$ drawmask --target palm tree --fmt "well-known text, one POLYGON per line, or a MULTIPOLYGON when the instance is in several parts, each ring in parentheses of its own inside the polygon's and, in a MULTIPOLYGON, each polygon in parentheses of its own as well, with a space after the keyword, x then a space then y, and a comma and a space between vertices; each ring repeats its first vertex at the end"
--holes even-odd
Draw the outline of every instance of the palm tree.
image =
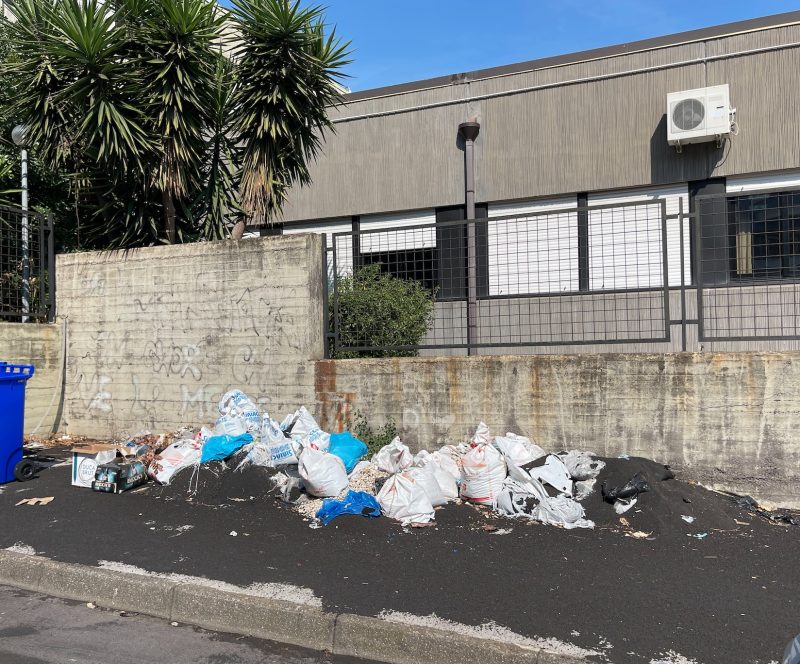
MULTIPOLYGON (((275 0, 233 0, 232 18, 239 34, 240 44, 236 52, 238 74, 234 97, 234 131, 241 146, 241 204, 247 220, 261 222, 271 219, 283 206, 290 186, 308 184, 310 180, 308 165, 318 154, 325 131, 334 128, 328 118, 328 108, 342 102, 344 89, 340 84, 342 68, 348 63, 348 44, 340 43, 333 30, 326 36, 323 21, 323 10, 319 7, 301 8, 299 1, 275 0)), ((238 231, 243 230, 244 224, 240 222, 238 231)))
POLYGON ((0 66, 0 74, 13 81, 19 93, 13 111, 28 126, 40 158, 49 166, 71 173, 75 198, 88 214, 88 242, 95 247, 127 247, 226 237, 235 221, 235 236, 240 236, 246 222, 269 222, 283 205, 290 187, 310 182, 308 163, 317 156, 326 131, 331 129, 328 108, 342 101, 341 70, 347 62, 347 46, 324 30, 322 9, 284 0, 237 0, 229 15, 212 0, 17 0, 11 8, 16 20, 7 28, 17 48, 15 57, 0 66))

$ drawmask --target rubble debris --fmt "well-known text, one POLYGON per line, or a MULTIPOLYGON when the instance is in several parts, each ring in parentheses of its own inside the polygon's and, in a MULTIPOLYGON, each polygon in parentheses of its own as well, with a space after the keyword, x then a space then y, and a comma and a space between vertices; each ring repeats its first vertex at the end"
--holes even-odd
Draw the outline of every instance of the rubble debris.
MULTIPOLYGON (((111 483, 109 479, 93 478, 99 466, 110 464, 118 468, 146 466, 146 475, 159 484, 135 490, 160 492, 167 501, 182 493, 188 501, 219 505, 252 500, 280 499, 315 528, 342 514, 384 515, 407 525, 435 524, 436 510, 465 503, 478 510, 483 519, 515 518, 566 528, 594 528, 596 522, 617 532, 615 514, 630 513, 631 521, 623 523, 624 536, 651 540, 664 525, 659 510, 668 509, 690 525, 700 518, 707 531, 729 530, 745 524, 718 510, 709 513, 701 502, 693 508, 694 516, 683 515, 678 505, 691 504, 700 488, 684 484, 662 490, 659 483, 675 477, 669 467, 625 453, 618 458, 598 458, 593 452, 571 449, 550 454, 529 438, 510 432, 495 437, 482 421, 469 440, 414 454, 398 437, 366 460, 367 446, 349 432, 326 433, 304 406, 277 422, 241 390, 229 390, 220 401, 214 429, 189 426, 172 433, 139 432, 123 445, 86 446, 74 449, 72 477, 111 483), (95 471, 77 471, 86 460, 95 471)), ((768 513, 748 497, 736 497, 736 506, 782 525, 800 524, 800 514, 790 512, 768 513)), ((485 532, 502 534, 512 531, 487 522, 485 532)), ((689 535, 701 539, 708 532, 689 535)))
POLYGON ((51 495, 50 497, 38 498, 39 497, 24 499, 19 501, 15 506, 27 505, 32 506, 43 505, 47 505, 55 499, 51 495))

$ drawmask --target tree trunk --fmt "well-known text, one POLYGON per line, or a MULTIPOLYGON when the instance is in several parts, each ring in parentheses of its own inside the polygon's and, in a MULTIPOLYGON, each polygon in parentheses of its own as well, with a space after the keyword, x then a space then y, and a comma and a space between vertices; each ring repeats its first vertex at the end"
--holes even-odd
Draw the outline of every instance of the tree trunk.
POLYGON ((233 227, 231 231, 231 240, 240 240, 244 233, 246 227, 246 223, 243 219, 239 219, 233 227))
POLYGON ((164 220, 167 242, 170 244, 174 244, 176 240, 176 215, 174 201, 170 193, 166 190, 162 192, 162 199, 164 220))

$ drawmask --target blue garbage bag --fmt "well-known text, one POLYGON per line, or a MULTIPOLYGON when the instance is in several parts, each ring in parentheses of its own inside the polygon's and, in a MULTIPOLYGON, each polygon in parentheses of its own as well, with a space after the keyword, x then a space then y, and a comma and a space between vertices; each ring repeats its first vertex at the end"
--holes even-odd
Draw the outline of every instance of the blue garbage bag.
POLYGON ((208 438, 203 445, 200 463, 203 464, 210 461, 227 459, 246 444, 252 442, 253 438, 251 434, 247 433, 238 436, 222 435, 208 438))
POLYGON ((381 508, 375 497, 364 492, 357 492, 350 490, 343 500, 328 499, 324 500, 323 504, 316 514, 316 516, 325 526, 338 516, 345 514, 350 514, 361 515, 367 517, 378 517, 381 513, 381 508))
POLYGON ((348 432, 331 434, 328 452, 337 456, 343 461, 347 474, 351 473, 359 461, 367 454, 368 450, 367 445, 348 432))

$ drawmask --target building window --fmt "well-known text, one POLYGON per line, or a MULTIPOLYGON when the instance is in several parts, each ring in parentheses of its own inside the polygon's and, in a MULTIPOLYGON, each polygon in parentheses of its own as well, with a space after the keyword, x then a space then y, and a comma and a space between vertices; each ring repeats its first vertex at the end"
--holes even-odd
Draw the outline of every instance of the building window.
POLYGON ((437 251, 435 247, 367 253, 361 253, 360 260, 362 265, 379 264, 381 272, 406 280, 415 280, 421 283, 423 287, 433 292, 438 291, 438 262, 437 251))
POLYGON ((729 199, 728 204, 729 232, 732 237, 729 261, 732 275, 741 280, 754 279, 800 278, 800 192, 776 192, 772 193, 736 196, 729 199))

